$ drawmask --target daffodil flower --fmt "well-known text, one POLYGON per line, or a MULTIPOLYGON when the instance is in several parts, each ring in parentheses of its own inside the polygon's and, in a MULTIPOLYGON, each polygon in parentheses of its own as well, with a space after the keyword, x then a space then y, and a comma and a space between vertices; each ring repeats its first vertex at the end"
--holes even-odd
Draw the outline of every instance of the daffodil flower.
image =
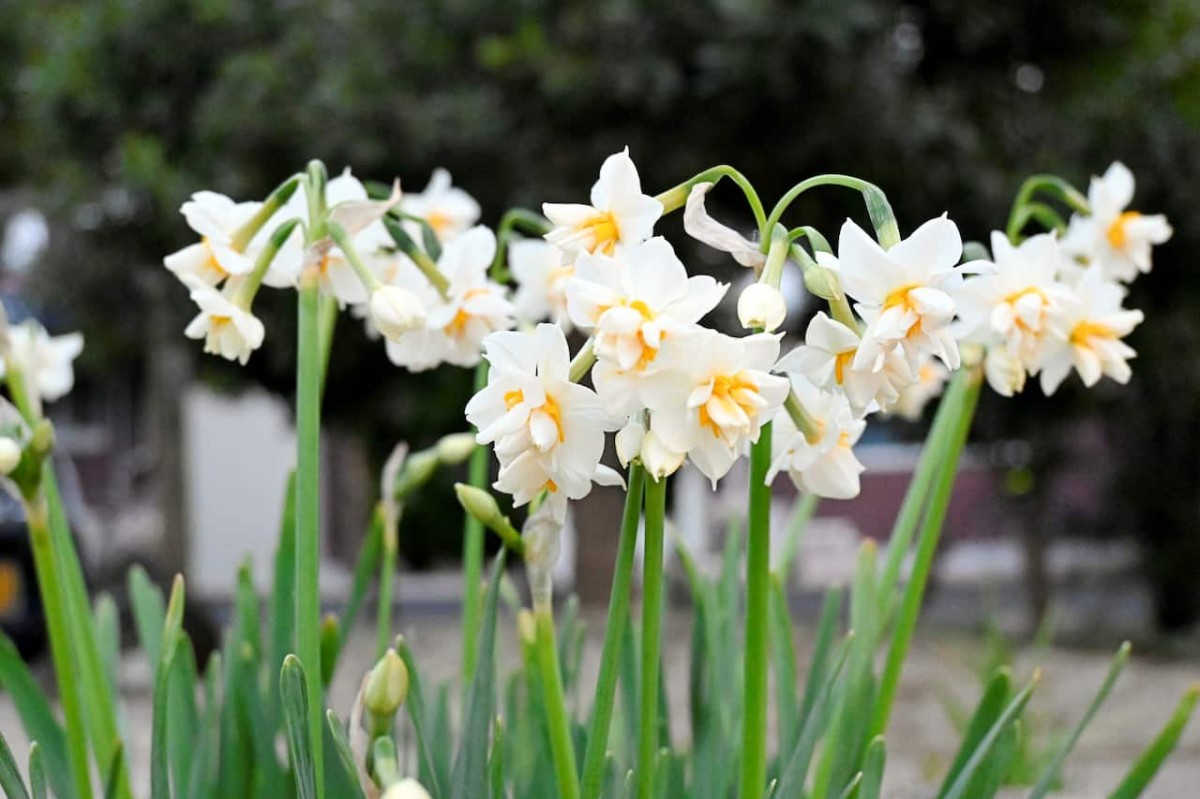
MULTIPOLYGON (((480 205, 464 190, 452 185, 451 174, 442 167, 434 170, 424 191, 414 194, 406 194, 400 205, 401 210, 406 214, 424 219, 434 232, 440 242, 445 243, 470 229, 480 218, 480 205)), ((421 238, 418 227, 410 222, 405 226, 418 242, 421 238)))
POLYGON ((685 454, 713 483, 726 474, 748 445, 758 439, 762 425, 769 421, 788 395, 788 381, 769 372, 778 357, 779 335, 766 333, 737 338, 700 328, 693 336, 666 340, 661 350, 662 367, 644 378, 641 390, 651 414, 650 428, 666 451, 685 454))
POLYGON ((164 258, 164 266, 181 278, 188 277, 216 286, 230 276, 240 276, 249 273, 254 265, 254 257, 236 248, 234 241, 235 234, 252 218, 263 204, 259 202, 237 202, 224 195, 210 191, 202 191, 194 194, 180 209, 188 224, 201 238, 199 242, 188 246, 164 258))
POLYGON ((965 281, 957 296, 963 342, 979 343, 989 347, 984 363, 989 384, 1002 395, 1011 396, 1023 388, 1026 373, 1036 370, 1046 341, 1050 338, 1057 319, 1074 299, 1074 292, 1058 279, 1065 257, 1054 233, 1036 235, 1014 247, 1003 233, 993 232, 991 241, 995 268, 987 273, 965 281))
POLYGON ((1140 310, 1131 310, 1121 307, 1126 291, 1118 284, 1106 279, 1100 269, 1093 267, 1086 270, 1075 287, 1077 299, 1056 323, 1056 336, 1047 342, 1039 364, 1041 385, 1046 395, 1052 395, 1074 366, 1086 386, 1093 387, 1105 374, 1120 384, 1127 383, 1132 374, 1127 361, 1137 353, 1122 340, 1145 318, 1140 310))
POLYGON ((53 337, 35 320, 29 319, 21 323, 9 326, 6 331, 7 339, 3 357, 0 361, 0 378, 5 377, 9 368, 14 368, 21 372, 29 386, 36 391, 42 400, 52 402, 66 395, 74 386, 73 362, 82 352, 84 343, 83 334, 76 332, 53 337))
POLYGON ((618 427, 593 390, 569 381, 570 357, 565 336, 559 327, 544 322, 528 333, 502 331, 491 334, 484 340, 484 356, 490 364, 488 384, 468 402, 466 418, 478 428, 477 443, 493 445, 501 467, 494 488, 513 495, 516 506, 526 504, 545 491, 556 521, 564 520, 567 501, 588 495, 594 481, 608 484, 621 479, 600 463, 605 443, 605 433, 618 427))
POLYGON ((719 303, 728 288, 708 276, 690 276, 666 239, 657 237, 624 249, 613 257, 584 254, 578 259, 575 276, 566 285, 568 313, 575 326, 592 332, 597 363, 592 376, 598 391, 615 409, 632 413, 644 404, 636 390, 642 376, 655 369, 658 352, 665 340, 689 332, 699 320, 719 303))
POLYGON ((766 256, 756 244, 729 227, 713 219, 708 213, 705 206, 705 196, 712 188, 714 184, 710 182, 703 182, 693 186, 688 196, 683 216, 684 229, 689 235, 712 248, 731 254, 738 263, 744 266, 758 268, 766 262, 766 256))
POLYGON ((956 268, 962 253, 962 242, 956 225, 944 216, 925 223, 909 237, 887 250, 849 219, 841 229, 837 257, 821 252, 816 253, 821 265, 836 271, 846 293, 857 301, 855 307, 867 324, 853 364, 855 368, 877 371, 883 368, 887 355, 899 344, 914 367, 923 351, 940 357, 953 370, 960 362, 957 345, 949 327, 957 309, 953 297, 962 280, 962 270, 956 268))
POLYGON ((563 263, 570 263, 581 253, 599 253, 613 256, 617 247, 643 242, 652 235, 654 225, 663 213, 663 206, 653 197, 643 194, 637 169, 626 150, 608 157, 602 165, 599 178, 591 190, 590 205, 543 203, 543 213, 555 227, 545 237, 563 251, 563 263))
POLYGON ((943 391, 950 374, 949 370, 939 361, 925 354, 918 365, 914 381, 903 387, 897 400, 888 410, 889 413, 911 422, 919 421, 928 402, 940 395, 943 391))
POLYGON ((1127 209, 1132 200, 1136 182, 1129 169, 1120 162, 1114 162, 1102 177, 1093 177, 1089 186, 1088 203, 1091 213, 1086 216, 1072 216, 1063 244, 1068 253, 1100 268, 1107 279, 1129 282, 1139 274, 1149 272, 1152 266, 1152 247, 1170 240, 1173 231, 1163 214, 1147 215, 1127 209))
MULTIPOLYGON (((496 240, 491 230, 482 226, 477 226, 448 242, 437 262, 437 269, 449 282, 444 296, 435 292, 426 304, 426 325, 387 342, 387 352, 392 362, 418 372, 444 362, 462 366, 473 366, 478 363, 483 340, 491 333, 513 327, 514 311, 503 287, 488 278, 487 271, 495 254, 496 240)), ((430 296, 426 290, 416 295, 423 299, 430 296)))
POLYGON ((236 286, 228 286, 223 290, 198 282, 192 282, 190 296, 199 308, 199 312, 185 330, 185 335, 192 339, 201 339, 205 341, 204 351, 244 365, 248 360, 252 352, 262 345, 265 335, 264 325, 236 297, 236 286))
POLYGON ((900 398, 901 390, 914 380, 912 369, 899 344, 893 345, 890 350, 884 350, 882 365, 877 371, 856 367, 855 363, 861 340, 859 333, 819 311, 810 322, 806 332, 805 343, 783 356, 775 367, 776 372, 801 374, 806 380, 823 389, 844 392, 856 417, 878 410, 886 410, 900 398))
POLYGON ((776 414, 772 428, 774 459, 767 473, 767 482, 771 484, 780 471, 785 471, 800 490, 830 499, 851 499, 860 493, 860 475, 865 469, 852 450, 866 428, 866 422, 855 417, 846 397, 838 392, 824 391, 800 376, 794 376, 790 385, 806 410, 816 421, 816 437, 810 437, 799 431, 787 412, 776 414))
POLYGON ((558 248, 544 240, 534 239, 520 239, 509 244, 508 266, 518 286, 512 300, 517 317, 523 321, 533 323, 549 319, 569 333, 573 327, 567 309, 566 284, 575 272, 574 265, 564 265, 558 248))

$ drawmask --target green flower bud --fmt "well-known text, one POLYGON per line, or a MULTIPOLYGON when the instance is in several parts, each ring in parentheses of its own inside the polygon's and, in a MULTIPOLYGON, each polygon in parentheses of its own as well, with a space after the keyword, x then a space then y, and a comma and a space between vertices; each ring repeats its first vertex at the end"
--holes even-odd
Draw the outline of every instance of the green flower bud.
POLYGON ((458 433, 445 436, 438 441, 434 448, 441 463, 448 466, 458 464, 466 460, 478 446, 473 433, 458 433))
POLYGON ((414 453, 404 462, 396 481, 395 490, 396 496, 405 496, 415 489, 427 483, 435 473, 439 465, 439 457, 432 448, 414 453))
POLYGON ((407 697, 409 685, 409 677, 407 667, 394 649, 389 649, 369 673, 364 693, 364 706, 375 720, 389 724, 407 697))

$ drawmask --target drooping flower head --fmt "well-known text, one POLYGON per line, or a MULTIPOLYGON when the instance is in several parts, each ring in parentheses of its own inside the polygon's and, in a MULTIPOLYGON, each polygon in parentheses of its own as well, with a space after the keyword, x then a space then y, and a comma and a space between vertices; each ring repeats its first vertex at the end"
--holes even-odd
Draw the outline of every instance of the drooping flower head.
POLYGON ((835 499, 851 499, 860 493, 860 475, 865 469, 852 451, 867 426, 864 420, 856 418, 845 396, 839 392, 822 390, 797 374, 791 379, 791 387, 807 412, 814 421, 816 429, 811 439, 799 431, 787 411, 776 413, 772 428, 774 458, 767 475, 767 483, 772 482, 779 472, 786 471, 798 488, 821 497, 835 499))
POLYGON ((1094 386, 1104 374, 1121 384, 1129 382, 1131 370, 1127 362, 1137 353, 1122 340, 1145 318, 1140 310, 1130 310, 1122 307, 1125 291, 1120 285, 1105 278, 1101 270, 1093 267, 1086 270, 1074 287, 1077 298, 1064 312, 1057 324, 1056 335, 1046 343, 1039 365, 1041 386, 1048 396, 1054 392, 1074 367, 1087 387, 1094 386))
MULTIPOLYGON (((477 201, 463 189, 452 185, 451 175, 447 170, 440 168, 434 170, 426 187, 421 193, 406 194, 400 205, 402 212, 424 219, 433 230, 439 241, 445 243, 470 229, 480 218, 480 207, 477 201)), ((409 224, 410 233, 419 241, 420 234, 416 227, 409 224)))
POLYGON ((642 392, 651 413, 650 430, 663 447, 672 452, 683 453, 714 483, 728 471, 749 445, 758 439, 761 428, 782 404, 788 393, 788 380, 769 373, 778 356, 779 338, 776 334, 756 334, 741 338, 730 337, 707 329, 700 329, 693 336, 665 341, 658 357, 662 359, 662 367, 644 379, 642 392))
POLYGON ((188 224, 201 237, 199 241, 165 257, 164 265, 181 279, 188 277, 210 285, 218 285, 228 277, 246 275, 255 264, 253 256, 235 246, 234 237, 262 206, 259 202, 237 202, 224 195, 210 191, 202 191, 194 193, 179 209, 188 224))
POLYGON ((1065 249, 1072 255, 1099 267, 1107 279, 1129 282, 1139 274, 1149 272, 1152 266, 1152 247, 1170 240, 1173 230, 1162 214, 1147 215, 1128 209, 1135 191, 1135 180, 1129 169, 1120 162, 1114 162, 1102 177, 1093 177, 1089 187, 1088 202, 1091 212, 1088 216, 1073 216, 1063 243, 1065 249))
POLYGON ((562 328, 544 322, 528 333, 503 331, 490 334, 484 342, 484 356, 490 364, 488 384, 466 406, 467 419, 478 428, 477 442, 481 444, 493 444, 501 468, 494 488, 513 495, 516 506, 526 504, 545 491, 560 523, 565 516, 567 500, 581 498, 590 492, 593 481, 609 483, 620 478, 600 464, 606 433, 618 427, 593 391, 569 380, 570 356, 562 328))
POLYGON ((645 404, 637 394, 637 385, 642 376, 657 367, 656 358, 665 340, 691 330, 699 320, 719 303, 728 287, 707 276, 690 276, 665 238, 658 237, 626 248, 611 258, 601 255, 582 255, 577 262, 576 273, 566 284, 568 313, 576 327, 592 332, 598 362, 593 376, 598 392, 618 410, 632 412, 645 404))
POLYGON ((534 323, 548 319, 568 332, 573 329, 567 308, 566 285, 575 272, 573 265, 563 265, 560 249, 554 245, 540 239, 520 239, 509 244, 508 265, 517 285, 513 303, 517 317, 523 321, 534 323))
POLYGON ((262 345, 265 335, 264 325, 236 297, 236 284, 219 289, 194 281, 191 286, 191 299, 198 305, 199 312, 184 331, 188 338, 205 340, 204 351, 244 365, 248 360, 252 352, 262 345))
POLYGON ((941 394, 951 374, 942 362, 927 355, 921 359, 916 372, 916 379, 901 390, 899 398, 888 411, 893 414, 914 423, 920 419, 928 402, 941 394))
POLYGON ((563 263, 571 263, 581 252, 613 255, 618 246, 640 243, 652 235, 654 225, 663 213, 663 206, 653 197, 643 194, 637 169, 626 150, 608 157, 602 165, 599 178, 591 190, 590 205, 543 203, 543 213, 555 227, 545 238, 563 250, 563 263))
POLYGON ((849 219, 841 229, 837 258, 819 251, 817 258, 820 264, 837 272, 845 292, 857 301, 855 307, 867 324, 853 363, 855 368, 876 371, 883 368, 887 355, 896 345, 900 345, 914 368, 921 352, 927 352, 939 357, 952 369, 959 366, 958 347, 949 328, 956 311, 953 295, 962 281, 962 269, 956 268, 962 253, 961 237, 955 224, 944 216, 925 223, 907 238, 887 250, 849 219))
POLYGON ((53 337, 35 320, 29 320, 7 327, 7 341, 4 357, 0 359, 0 379, 5 376, 10 365, 22 372, 28 385, 37 392, 42 400, 52 402, 66 395, 74 386, 73 362, 82 352, 84 343, 83 334, 76 332, 53 337))

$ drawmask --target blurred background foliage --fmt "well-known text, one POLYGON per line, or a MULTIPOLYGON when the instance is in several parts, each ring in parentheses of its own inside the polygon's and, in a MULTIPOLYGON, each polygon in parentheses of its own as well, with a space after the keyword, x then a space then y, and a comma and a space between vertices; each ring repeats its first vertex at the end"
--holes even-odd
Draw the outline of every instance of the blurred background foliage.
MULTIPOLYGON (((1035 171, 1058 172, 1082 186, 1117 157, 1138 174, 1137 208, 1168 213, 1177 233, 1129 299, 1148 319, 1130 340, 1140 353, 1131 387, 1072 388, 1046 402, 1034 387, 1016 402, 988 402, 981 418, 980 437, 1028 437, 1037 446, 1008 449, 1006 485, 1036 538, 1073 525, 1072 507, 1048 501, 1061 474, 1080 470, 1077 440, 1099 440, 1082 469, 1105 485, 1098 533, 1134 531, 1146 543, 1162 621, 1175 627, 1196 618, 1200 600, 1200 277, 1192 260, 1200 239, 1193 211, 1200 167, 1200 5, 1191 0, 1062 2, 969 0, 905 3, 888 0, 601 2, 422 0, 0 0, 0 185, 31 190, 57 223, 52 251, 35 276, 34 287, 89 335, 82 370, 93 375, 139 375, 148 338, 159 335, 147 309, 167 296, 181 331, 189 302, 160 267, 162 257, 191 238, 176 210, 189 193, 204 186, 242 198, 260 197, 313 156, 376 180, 398 175, 412 191, 440 164, 481 201, 487 223, 511 206, 584 197, 603 156, 628 144, 652 193, 715 163, 733 162, 771 199, 803 176, 826 171, 852 172, 886 188, 904 228, 945 210, 976 240, 1002 225, 1021 177, 1035 171)), ((335 348, 326 408, 335 425, 370 437, 381 454, 399 436, 422 447, 440 432, 458 428, 471 377, 461 370, 414 376, 399 372, 346 318, 335 348)), ((266 293, 269 344, 250 361, 249 376, 276 392, 289 392, 290 296, 266 293)), ((792 217, 833 234, 844 215, 860 213, 853 194, 801 202, 792 217)), ((234 384, 240 374, 200 354, 189 346, 205 376, 234 384)), ((725 189, 714 198, 719 215, 750 221, 737 195, 725 189)), ((692 261, 704 269, 713 255, 695 252, 692 261)))

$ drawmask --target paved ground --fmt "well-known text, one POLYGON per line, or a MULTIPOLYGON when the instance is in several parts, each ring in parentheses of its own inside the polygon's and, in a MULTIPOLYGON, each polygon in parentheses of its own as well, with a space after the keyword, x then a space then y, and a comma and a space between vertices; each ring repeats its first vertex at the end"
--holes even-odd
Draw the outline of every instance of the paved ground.
MULTIPOLYGON (((919 637, 907 667, 889 739, 888 796, 897 799, 928 797, 932 780, 943 773, 957 743, 956 733, 945 712, 944 698, 946 691, 966 704, 974 704, 979 688, 974 669, 981 652, 976 639, 941 634, 919 637)), ((1069 790, 1058 796, 1085 799, 1105 797, 1118 782, 1127 766, 1165 720, 1186 685, 1200 678, 1200 665, 1139 659, 1135 656, 1103 710, 1080 743, 1066 771, 1069 790)), ((1036 723, 1047 729, 1061 729, 1072 723, 1086 706, 1107 668, 1108 656, 1053 649, 1043 663, 1044 677, 1032 706, 1036 723)), ((455 616, 448 614, 426 614, 403 623, 425 674, 453 674, 457 668, 460 647, 455 616)), ((1200 794, 1200 720, 1194 720, 1180 746, 1145 797, 1149 799, 1189 799, 1200 794)), ((135 772, 146 775, 150 724, 149 693, 143 666, 131 656, 124 669, 128 729, 146 733, 133 741, 135 772)), ((370 632, 362 630, 352 638, 330 700, 345 716, 358 681, 370 660, 370 632)), ((686 668, 690 619, 680 610, 668 616, 665 653, 668 671, 681 675, 686 668)), ((22 760, 27 747, 9 699, 0 695, 0 726, 22 760)), ((594 617, 589 625, 591 636, 585 680, 593 680, 602 619, 594 617)), ((673 705, 683 707, 686 679, 667 679, 673 705)), ((811 631, 803 626, 796 635, 803 656, 811 631)), ((503 629, 507 643, 516 637, 511 618, 503 629)), ((504 656, 511 662, 512 648, 506 644, 504 656)), ((1020 667, 1028 671, 1032 664, 1022 659, 1020 667)), ((679 728, 677 740, 687 732, 679 728)))

